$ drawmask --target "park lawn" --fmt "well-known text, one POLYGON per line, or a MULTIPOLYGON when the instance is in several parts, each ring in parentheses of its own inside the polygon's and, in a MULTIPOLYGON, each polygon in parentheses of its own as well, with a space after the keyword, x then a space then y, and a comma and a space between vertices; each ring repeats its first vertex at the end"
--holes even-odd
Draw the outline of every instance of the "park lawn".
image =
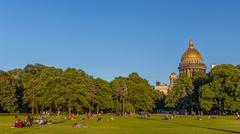
POLYGON ((71 134, 214 134, 235 133, 240 133, 240 120, 235 120, 233 116, 216 117, 216 119, 208 119, 207 116, 202 118, 202 121, 197 120, 196 117, 188 116, 178 116, 171 120, 161 120, 165 115, 151 115, 151 119, 143 119, 136 117, 115 117, 113 121, 109 121, 111 116, 105 115, 102 121, 98 123, 95 119, 87 122, 82 123, 79 119, 75 121, 64 121, 62 117, 58 119, 56 124, 39 126, 34 126, 30 128, 10 128, 14 121, 14 116, 0 116, 0 134, 46 134, 50 133, 57 134, 62 134, 66 133, 71 134), (71 126, 77 122, 89 126, 89 128, 81 129, 76 129, 71 126))

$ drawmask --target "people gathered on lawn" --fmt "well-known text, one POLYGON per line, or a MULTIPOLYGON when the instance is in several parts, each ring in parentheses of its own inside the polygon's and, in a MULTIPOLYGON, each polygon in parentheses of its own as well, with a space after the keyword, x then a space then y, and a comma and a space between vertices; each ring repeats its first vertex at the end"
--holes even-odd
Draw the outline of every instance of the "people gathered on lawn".
POLYGON ((17 117, 19 116, 15 116, 15 122, 12 128, 17 128, 30 127, 34 124, 33 123, 34 118, 31 116, 29 114, 23 122, 20 118, 17 117))
POLYGON ((35 118, 31 115, 28 115, 24 118, 26 119, 23 119, 19 118, 16 114, 15 119, 15 121, 13 126, 12 127, 12 128, 16 128, 31 127, 33 125, 40 125, 53 124, 53 115, 52 115, 47 112, 43 112, 42 114, 35 118))

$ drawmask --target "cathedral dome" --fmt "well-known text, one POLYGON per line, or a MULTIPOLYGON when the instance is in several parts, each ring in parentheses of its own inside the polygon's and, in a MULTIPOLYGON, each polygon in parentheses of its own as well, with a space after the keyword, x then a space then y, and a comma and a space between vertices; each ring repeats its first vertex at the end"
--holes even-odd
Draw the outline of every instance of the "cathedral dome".
POLYGON ((179 70, 180 74, 184 73, 188 73, 186 74, 191 77, 194 72, 205 72, 206 70, 206 65, 204 63, 200 52, 194 48, 194 45, 192 40, 190 40, 189 43, 189 47, 184 53, 182 56, 181 61, 179 65, 179 70))
POLYGON ((181 62, 184 63, 203 63, 203 62, 200 52, 194 48, 194 45, 192 40, 190 40, 189 43, 189 47, 184 53, 181 59, 181 62))

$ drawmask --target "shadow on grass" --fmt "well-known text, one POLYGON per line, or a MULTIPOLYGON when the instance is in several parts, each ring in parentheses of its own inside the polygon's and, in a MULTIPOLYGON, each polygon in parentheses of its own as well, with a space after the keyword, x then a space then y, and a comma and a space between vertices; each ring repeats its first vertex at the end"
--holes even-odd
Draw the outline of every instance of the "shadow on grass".
POLYGON ((168 123, 181 125, 190 127, 194 127, 199 128, 211 130, 218 131, 226 132, 231 133, 236 133, 240 134, 240 131, 226 130, 227 129, 213 128, 207 127, 194 125, 190 124, 183 123, 173 122, 168 122, 168 123))
POLYGON ((58 122, 54 122, 53 126, 55 124, 61 124, 65 122, 63 121, 56 121, 58 122))
POLYGON ((148 118, 136 117, 135 116, 136 119, 145 120, 158 120, 156 119, 148 118))

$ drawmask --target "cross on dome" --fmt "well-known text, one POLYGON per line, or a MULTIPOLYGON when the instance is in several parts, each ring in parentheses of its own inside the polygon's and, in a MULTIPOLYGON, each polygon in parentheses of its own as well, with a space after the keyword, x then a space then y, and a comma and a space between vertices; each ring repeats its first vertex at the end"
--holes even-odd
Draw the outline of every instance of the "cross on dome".
POLYGON ((194 44, 192 39, 190 39, 189 42, 189 48, 193 49, 194 48, 194 44))

